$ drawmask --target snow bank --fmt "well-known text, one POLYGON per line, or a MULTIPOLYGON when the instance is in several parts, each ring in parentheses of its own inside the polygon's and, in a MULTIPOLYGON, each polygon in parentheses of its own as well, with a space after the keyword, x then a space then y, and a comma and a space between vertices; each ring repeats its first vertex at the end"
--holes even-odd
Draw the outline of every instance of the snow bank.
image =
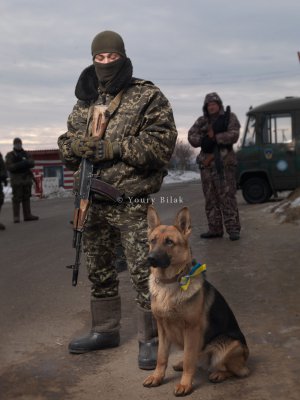
POLYGON ((274 213, 275 218, 279 220, 280 223, 288 222, 292 222, 297 223, 300 219, 300 188, 293 191, 288 195, 286 199, 283 200, 278 204, 270 208, 271 212, 274 213))
POLYGON ((191 171, 169 171, 168 175, 165 177, 163 182, 164 184, 179 183, 200 180, 200 174, 199 172, 191 171))

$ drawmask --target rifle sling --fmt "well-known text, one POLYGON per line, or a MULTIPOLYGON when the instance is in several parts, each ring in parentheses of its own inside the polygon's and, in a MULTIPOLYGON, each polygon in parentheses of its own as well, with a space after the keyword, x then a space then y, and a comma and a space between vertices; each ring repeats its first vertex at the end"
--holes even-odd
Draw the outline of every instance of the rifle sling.
POLYGON ((91 181, 91 185, 90 190, 95 193, 102 195, 108 198, 117 202, 121 202, 119 201, 123 199, 123 194, 117 189, 111 185, 100 180, 92 177, 91 181))
POLYGON ((113 99, 108 106, 107 111, 109 113, 108 117, 110 118, 115 111, 116 111, 120 104, 124 90, 123 88, 113 99))

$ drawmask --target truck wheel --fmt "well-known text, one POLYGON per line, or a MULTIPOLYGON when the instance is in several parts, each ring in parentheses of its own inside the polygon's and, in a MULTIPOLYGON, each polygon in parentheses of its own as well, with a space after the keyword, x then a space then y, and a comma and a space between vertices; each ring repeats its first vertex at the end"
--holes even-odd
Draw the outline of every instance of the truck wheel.
POLYGON ((248 203, 253 204, 262 203, 268 201, 272 194, 272 191, 269 184, 264 178, 256 177, 252 177, 245 181, 242 186, 242 193, 244 198, 248 203))

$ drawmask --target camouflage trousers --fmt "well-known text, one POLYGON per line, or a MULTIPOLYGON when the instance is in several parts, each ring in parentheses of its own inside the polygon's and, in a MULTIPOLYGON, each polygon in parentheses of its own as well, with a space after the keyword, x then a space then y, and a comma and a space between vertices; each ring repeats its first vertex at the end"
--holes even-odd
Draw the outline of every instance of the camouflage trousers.
POLYGON ((118 288, 119 284, 118 275, 115 264, 116 258, 116 247, 121 241, 124 251, 130 276, 131 282, 137 294, 136 299, 137 303, 144 309, 150 309, 150 297, 148 285, 149 269, 147 265, 148 246, 147 239, 147 204, 137 203, 133 204, 129 203, 116 204, 104 203, 95 203, 91 205, 84 233, 83 241, 89 280, 93 283, 91 289, 93 297, 100 298, 112 297, 118 295, 118 288))
POLYGON ((223 222, 226 229, 227 233, 240 232, 241 227, 240 224, 239 215, 236 198, 236 166, 224 166, 224 179, 221 179, 215 167, 205 168, 200 169, 202 186, 205 199, 205 209, 209 227, 209 231, 213 233, 223 233, 223 222))

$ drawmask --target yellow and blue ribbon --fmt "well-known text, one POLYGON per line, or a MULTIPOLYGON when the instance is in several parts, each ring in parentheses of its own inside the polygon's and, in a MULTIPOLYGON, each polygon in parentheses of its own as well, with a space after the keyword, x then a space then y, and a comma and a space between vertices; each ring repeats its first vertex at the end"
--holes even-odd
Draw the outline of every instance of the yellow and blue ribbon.
POLYGON ((206 271, 206 264, 202 264, 198 263, 197 264, 193 266, 188 274, 180 278, 179 283, 181 290, 182 290, 186 291, 188 288, 190 284, 191 278, 193 278, 200 275, 201 274, 205 271, 206 271))

